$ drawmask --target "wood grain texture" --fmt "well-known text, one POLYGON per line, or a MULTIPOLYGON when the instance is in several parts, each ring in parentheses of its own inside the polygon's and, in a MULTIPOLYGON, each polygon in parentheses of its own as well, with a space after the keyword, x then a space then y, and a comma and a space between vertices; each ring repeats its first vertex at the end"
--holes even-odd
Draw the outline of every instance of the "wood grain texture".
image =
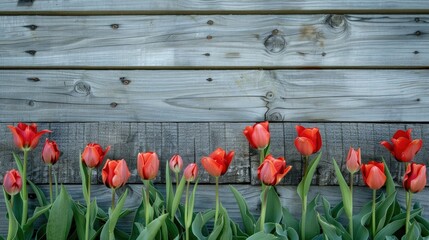
MULTIPOLYGON (((113 70, 0 70, 0 110, 2 114, 0 122, 26 121, 73 122, 110 121, 145 122, 217 122, 262 121, 266 119, 271 121, 356 122, 427 122, 429 118, 429 100, 426 95, 429 90, 429 70, 260 70, 113 70)), ((88 124, 88 131, 95 132, 88 124)), ((177 146, 171 146, 173 151, 177 146)), ((213 128, 220 126, 215 124, 213 128)))
POLYGON ((195 13, 208 11, 212 12, 239 11, 279 11, 294 12, 317 11, 373 11, 371 10, 384 11, 388 10, 402 13, 405 11, 420 11, 429 9, 426 0, 414 0, 405 2, 397 0, 374 0, 376 1, 364 0, 360 1, 356 0, 343 1, 339 5, 337 1, 331 0, 327 1, 319 0, 288 1, 276 0, 239 0, 235 1, 221 0, 160 0, 156 1, 144 0, 123 0, 120 2, 112 0, 94 0, 90 1, 78 0, 60 0, 26 1, 26 3, 19 3, 15 0, 3 0, 0 4, 0 12, 48 12, 57 13, 58 11, 75 12, 90 12, 92 15, 95 12, 133 12, 138 11, 149 12, 158 11, 162 13, 182 11, 195 13))
POLYGON ((165 16, 154 15, 110 16, 0 16, 0 63, 0 67, 104 67, 160 68, 171 67, 217 67, 221 68, 246 67, 365 67, 428 67, 429 37, 429 15, 353 15, 311 14, 309 15, 187 15, 165 16))
MULTIPOLYGON (((242 132, 245 126, 254 124, 247 122, 221 123, 155 123, 103 122, 99 123, 38 123, 41 129, 52 129, 53 133, 46 136, 57 141, 62 154, 60 160, 54 167, 59 179, 59 183, 80 184, 79 167, 79 155, 88 142, 98 142, 104 147, 110 145, 111 149, 105 158, 126 160, 132 174, 129 183, 141 183, 136 168, 136 157, 138 152, 149 151, 156 151, 161 161, 160 170, 155 181, 161 183, 165 181, 165 165, 170 159, 173 154, 180 154, 184 161, 185 165, 195 162, 199 165, 200 183, 213 183, 214 179, 203 169, 200 161, 201 157, 208 155, 219 146, 228 151, 235 150, 235 156, 226 174, 219 179, 221 183, 259 184, 257 178, 257 168, 259 164, 258 152, 250 148, 242 132)), ((425 142, 429 142, 429 135, 420 133, 428 128, 428 124, 412 124, 334 123, 317 123, 301 122, 299 123, 270 123, 271 141, 271 153, 276 157, 282 156, 286 158, 287 164, 293 167, 281 184, 290 185, 297 185, 301 179, 302 173, 302 163, 301 158, 293 143, 296 136, 295 125, 300 124, 306 127, 319 127, 323 139, 322 158, 314 177, 313 184, 318 185, 336 185, 332 160, 336 160, 346 177, 347 172, 344 163, 349 147, 362 148, 362 162, 385 159, 392 173, 394 179, 400 186, 404 170, 402 164, 397 162, 384 147, 379 144, 383 140, 389 140, 397 129, 413 128, 413 138, 420 138, 425 142)), ((1 124, 0 133, 2 137, 0 148, 0 167, 5 170, 0 173, 1 180, 5 171, 15 167, 11 152, 16 150, 12 143, 12 137, 5 124, 1 124)), ((47 183, 47 168, 42 162, 40 157, 41 145, 30 154, 29 165, 29 178, 36 183, 43 184, 47 183)), ((423 149, 416 156, 415 161, 428 164, 428 152, 423 149)), ((101 173, 93 171, 92 183, 102 184, 101 173)), ((363 185, 360 174, 356 174, 356 183, 363 185)))
MULTIPOLYGON (((296 192, 296 187, 288 186, 277 186, 276 188, 280 197, 282 206, 287 207, 294 217, 300 219, 300 200, 296 192)), ((201 212, 215 207, 215 200, 214 193, 216 188, 212 185, 199 185, 196 192, 195 207, 195 212, 201 212)), ((250 212, 258 219, 260 212, 260 186, 238 185, 233 185, 244 197, 249 207, 250 212)), ((228 185, 221 185, 219 191, 221 203, 226 208, 231 219, 238 223, 241 223, 241 216, 234 197, 228 185)), ((323 196, 330 201, 332 205, 338 204, 341 200, 341 194, 338 186, 313 186, 310 188, 309 199, 311 200, 317 195, 323 196)), ((129 192, 124 208, 128 209, 135 210, 141 202, 142 184, 134 185, 129 183, 126 187, 129 192)), ((91 186, 92 195, 97 197, 98 206, 106 211, 111 203, 111 194, 110 189, 100 185, 91 186)), ((356 187, 354 192, 356 197, 354 199, 354 211, 358 212, 365 203, 371 201, 372 191, 365 187, 356 187)), ((413 195, 413 202, 419 202, 424 209, 423 216, 429 218, 429 213, 427 210, 429 206, 427 199, 428 195, 427 190, 423 192, 413 195)), ((84 202, 80 185, 67 185, 68 192, 75 201, 84 202)), ((120 219, 117 226, 126 232, 130 232, 134 213, 124 218, 120 219)), ((7 232, 7 220, 5 214, 1 214, 0 219, 0 236, 6 236, 7 232)), ((403 190, 398 187, 398 194, 397 198, 401 205, 405 207, 405 195, 403 190)), ((0 192, 0 212, 6 213, 4 198, 0 192)), ((30 199, 30 209, 34 208, 37 203, 35 199, 30 199)), ((157 187, 162 193, 166 193, 164 185, 157 185, 157 187)), ((48 186, 40 185, 43 191, 48 195, 48 186)), ((125 188, 117 190, 118 195, 122 194, 125 188)))

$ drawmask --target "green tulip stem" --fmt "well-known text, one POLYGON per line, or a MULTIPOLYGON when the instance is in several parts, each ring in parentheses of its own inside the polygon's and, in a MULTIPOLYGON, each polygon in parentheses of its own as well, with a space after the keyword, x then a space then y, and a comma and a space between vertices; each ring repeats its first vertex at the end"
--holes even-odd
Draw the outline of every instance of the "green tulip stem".
POLYGON ((91 204, 90 196, 91 190, 90 192, 91 182, 91 175, 92 168, 87 168, 86 175, 87 183, 86 181, 87 187, 87 192, 86 213, 85 232, 85 240, 89 240, 89 234, 90 216, 90 202, 91 204))
POLYGON ((188 210, 189 206, 188 197, 189 193, 190 181, 187 181, 186 193, 185 198, 185 230, 185 234, 186 240, 189 240, 189 232, 188 221, 193 219, 188 219, 189 213, 188 215, 189 208, 188 210))
MULTIPOLYGON (((14 228, 14 224, 13 224, 10 216, 9 215, 8 227, 8 231, 7 240, 13 240, 13 236, 11 236, 14 228)), ((13 209, 13 202, 14 196, 11 195, 10 198, 11 209, 13 209)), ((7 200, 7 198, 5 195, 5 199, 7 200)))
POLYGON ((304 176, 306 176, 308 164, 309 156, 304 156, 304 163, 303 168, 304 176))
MULTIPOLYGON (((259 151, 260 165, 262 164, 265 158, 264 153, 264 149, 263 149, 259 151)), ((264 191, 266 187, 262 182, 261 185, 261 190, 264 191)))
POLYGON ((176 185, 176 189, 175 191, 176 193, 179 185, 180 180, 179 177, 179 173, 177 172, 175 172, 176 185))
POLYGON ((411 205, 412 199, 412 193, 408 191, 406 193, 406 202, 407 206, 406 213, 406 221, 405 223, 406 231, 405 235, 407 235, 409 230, 410 220, 411 205))
POLYGON ((48 169, 49 185, 50 201, 51 205, 53 202, 53 193, 52 178, 52 164, 50 164, 48 165, 48 169))
POLYGON ((352 173, 350 173, 350 193, 351 215, 349 217, 349 232, 352 240, 354 239, 353 232, 353 192, 354 174, 352 173))
POLYGON ((262 203, 261 208, 260 225, 260 231, 263 232, 264 232, 264 227, 266 214, 267 202, 267 194, 270 187, 271 186, 265 186, 263 191, 262 194, 262 203))
POLYGON ((215 220, 214 224, 216 225, 219 213, 219 189, 218 191, 219 185, 219 177, 217 177, 219 176, 215 177, 216 187, 215 198, 216 196, 216 205, 215 216, 215 220))
MULTIPOLYGON (((307 194, 309 193, 304 193, 302 197, 302 207, 301 226, 301 239, 305 240, 306 239, 305 237, 306 221, 307 203, 307 194)), ((304 174, 303 179, 304 183, 307 176, 307 168, 309 157, 310 156, 304 156, 304 161, 303 168, 304 174)))
POLYGON ((376 232, 376 190, 373 190, 373 194, 372 211, 372 235, 373 239, 374 239, 376 232))
POLYGON ((115 208, 115 197, 116 193, 115 192, 115 188, 112 188, 111 204, 112 213, 115 208))
POLYGON ((30 149, 24 149, 23 152, 24 152, 24 156, 23 173, 21 174, 22 180, 22 188, 21 195, 23 203, 23 209, 22 213, 21 226, 23 226, 25 225, 27 221, 28 203, 27 183, 27 165, 28 151, 29 153, 30 149))
POLYGON ((143 180, 145 188, 145 222, 146 225, 145 226, 147 227, 151 220, 150 217, 150 212, 149 212, 151 207, 150 204, 150 199, 149 201, 150 193, 149 187, 150 185, 150 180, 143 180))

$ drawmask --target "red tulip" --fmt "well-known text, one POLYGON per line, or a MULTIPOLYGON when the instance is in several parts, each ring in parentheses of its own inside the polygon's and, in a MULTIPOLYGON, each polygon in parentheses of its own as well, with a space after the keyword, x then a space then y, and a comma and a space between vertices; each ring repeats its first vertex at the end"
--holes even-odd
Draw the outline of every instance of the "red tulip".
POLYGON ((193 163, 191 163, 185 168, 184 173, 185 180, 190 182, 195 180, 197 178, 198 172, 198 168, 197 164, 193 163))
POLYGON ((410 192, 415 193, 419 192, 424 189, 425 186, 427 181, 426 172, 426 166, 423 164, 410 163, 412 164, 409 164, 406 170, 403 180, 403 186, 406 190, 410 192))
POLYGON ((258 177, 260 181, 267 185, 273 186, 278 184, 285 175, 291 170, 292 166, 286 166, 286 162, 284 158, 283 157, 275 158, 270 154, 269 154, 258 168, 258 177))
POLYGON ((139 153, 138 155, 137 162, 137 170, 140 177, 144 180, 150 180, 154 179, 157 175, 159 168, 159 160, 157 154, 154 152, 147 152, 143 153, 139 153))
POLYGON ((180 155, 176 154, 171 158, 169 162, 169 166, 172 172, 179 173, 181 170, 183 166, 183 161, 180 155))
POLYGON ((89 143, 85 148, 81 156, 82 160, 85 164, 87 167, 92 168, 98 167, 101 165, 104 158, 107 153, 110 149, 110 145, 103 151, 102 147, 99 144, 95 143, 89 143))
POLYGON ((102 170, 102 177, 103 185, 104 183, 107 187, 116 189, 124 185, 127 181, 131 175, 131 174, 124 159, 120 160, 112 160, 108 159, 105 164, 102 170))
POLYGON ((404 162, 409 162, 413 160, 415 156, 421 149, 423 143, 421 139, 417 139, 413 140, 411 136, 412 129, 405 130, 399 130, 396 132, 391 140, 392 144, 386 141, 382 141, 381 143, 384 147, 390 151, 397 161, 404 162))
POLYGON ((295 140, 295 146, 300 153, 305 156, 309 156, 317 152, 321 149, 322 143, 322 141, 320 133, 318 128, 306 128, 302 126, 296 125, 296 129, 298 136, 295 140))
POLYGON ((264 121, 266 122, 257 123, 252 126, 246 126, 244 130, 243 129, 243 133, 249 142, 250 146, 253 148, 260 150, 264 149, 268 146, 270 139, 269 125, 268 121, 264 121))
POLYGON ((385 184, 386 180, 386 176, 384 172, 384 164, 381 162, 370 161, 369 163, 365 164, 363 164, 361 170, 365 184, 370 188, 374 190, 378 190, 379 189, 385 184))
POLYGON ((12 126, 8 126, 13 135, 15 145, 22 150, 29 150, 34 149, 37 145, 39 141, 39 139, 43 134, 53 132, 49 130, 43 130, 39 132, 37 132, 37 125, 34 123, 30 125, 24 124, 26 123, 18 123, 17 127, 12 126))
POLYGON ((347 168, 350 173, 353 173, 358 172, 361 166, 361 151, 359 147, 357 150, 356 150, 351 147, 350 147, 346 160, 346 164, 347 168))
POLYGON ((46 164, 50 164, 54 165, 58 160, 60 156, 60 152, 57 145, 55 141, 51 141, 47 139, 46 138, 45 144, 42 151, 42 159, 46 164))
POLYGON ((22 187, 22 180, 20 174, 17 170, 13 169, 11 170, 6 172, 4 176, 3 182, 3 186, 6 192, 10 195, 14 195, 20 192, 20 191, 22 187))
POLYGON ((235 152, 231 150, 227 155, 226 152, 221 148, 217 148, 216 150, 211 153, 208 157, 206 156, 201 159, 202 164, 206 171, 211 175, 215 177, 218 177, 225 174, 234 156, 235 152))

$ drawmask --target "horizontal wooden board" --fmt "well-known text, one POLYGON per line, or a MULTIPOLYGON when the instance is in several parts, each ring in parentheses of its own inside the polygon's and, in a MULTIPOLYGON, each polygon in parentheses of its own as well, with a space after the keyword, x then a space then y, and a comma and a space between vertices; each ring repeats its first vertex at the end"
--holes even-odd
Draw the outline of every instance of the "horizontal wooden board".
MULTIPOLYGON (((106 158, 126 160, 132 174, 129 183, 141 183, 136 168, 136 157, 138 152, 151 151, 157 152, 161 161, 160 169, 156 182, 165 182, 165 166, 173 154, 179 154, 183 157, 185 165, 196 161, 200 169, 199 174, 201 183, 214 183, 214 179, 203 169, 200 161, 201 157, 206 156, 218 147, 235 151, 236 155, 229 168, 228 172, 220 178, 220 182, 227 183, 258 184, 256 171, 259 164, 258 151, 250 149, 247 141, 241 132, 246 126, 253 124, 249 122, 227 123, 151 123, 104 122, 100 123, 39 123, 39 129, 49 129, 54 132, 46 136, 56 141, 62 153, 60 160, 54 167, 59 183, 65 184, 70 183, 77 184, 81 182, 78 163, 80 154, 88 142, 98 142, 104 147, 110 145, 111 149, 106 158)), ((382 124, 360 123, 301 123, 270 123, 271 140, 271 152, 275 157, 284 156, 292 169, 281 183, 288 185, 297 185, 302 177, 302 163, 301 158, 293 143, 296 136, 295 125, 300 124, 306 127, 319 127, 323 139, 322 158, 315 175, 313 184, 322 185, 336 185, 332 160, 335 159, 346 176, 345 158, 350 147, 362 147, 362 162, 385 159, 392 173, 394 180, 401 186, 403 171, 402 164, 393 159, 390 153, 379 144, 381 140, 389 140, 398 129, 413 128, 413 137, 422 139, 425 143, 429 142, 428 124, 382 124)), ((12 157, 12 151, 18 152, 12 142, 12 136, 7 128, 8 123, 2 123, 0 130, 0 170, 0 182, 6 170, 16 167, 12 157)), ((44 184, 48 182, 48 174, 47 167, 41 160, 41 145, 29 155, 29 179, 37 183, 44 184)), ((428 163, 429 155, 429 146, 425 144, 415 158, 416 162, 428 163)), ((99 170, 93 172, 92 182, 102 184, 99 170)), ((361 177, 358 173, 355 180, 357 184, 363 185, 361 177)))
MULTIPOLYGON (((287 207, 294 217, 299 219, 301 206, 300 201, 295 187, 285 186, 277 186, 276 188, 281 200, 282 207, 287 207)), ((195 209, 196 212, 201 212, 206 210, 215 208, 215 200, 214 193, 216 188, 212 185, 199 185, 196 192, 195 209)), ((233 185, 243 196, 248 204, 250 212, 254 215, 256 219, 260 216, 260 186, 233 185)), ((221 203, 226 208, 231 219, 238 223, 241 223, 241 216, 235 199, 228 185, 221 185, 219 192, 221 203)), ((333 206, 337 204, 341 201, 341 195, 339 187, 329 187, 312 186, 310 189, 309 199, 312 200, 315 196, 319 194, 329 200, 333 206)), ((92 195, 97 198, 98 206, 106 211, 111 203, 111 194, 110 189, 100 185, 95 185, 91 187, 92 195)), ((127 185, 126 187, 129 191, 128 197, 123 208, 135 210, 141 202, 142 185, 127 185)), ((354 209, 355 213, 359 212, 362 206, 371 200, 372 195, 372 191, 365 187, 356 187, 354 190, 355 195, 354 202, 354 209)), ((427 210, 429 206, 427 199, 428 195, 427 191, 422 191, 424 192, 413 195, 413 202, 419 202, 424 209, 423 216, 429 219, 429 213, 427 210)), ((74 200, 84 202, 80 186, 74 185, 67 185, 67 190, 74 200)), ((127 232, 131 232, 133 213, 128 216, 119 220, 117 226, 121 229, 127 232)), ((0 219, 0 236, 6 236, 7 230, 7 220, 5 214, 1 214, 0 219)), ((401 205, 405 207, 405 195, 403 190, 398 188, 398 194, 397 198, 401 205)), ((5 213, 6 211, 4 199, 0 192, 0 212, 5 213)), ((156 186, 163 194, 166 188, 161 184, 156 186)), ((30 206, 34 207, 37 203, 35 199, 30 199, 30 206)), ((45 194, 48 194, 48 186, 39 186, 44 190, 45 194)), ((118 195, 123 193, 124 189, 118 189, 118 195)))
POLYGON ((112 0, 94 0, 90 1, 78 0, 48 0, 40 1, 18 0, 3 0, 0 4, 0 12, 49 12, 58 13, 58 11, 75 12, 89 12, 92 14, 95 12, 133 12, 137 11, 150 12, 189 12, 196 13, 201 12, 250 11, 279 11, 294 12, 317 11, 370 11, 375 10, 380 11, 397 11, 401 13, 405 11, 417 11, 428 10, 429 6, 425 0, 413 0, 405 2, 397 0, 376 0, 372 1, 368 0, 350 0, 339 3, 333 0, 326 1, 320 0, 286 1, 278 0, 240 0, 236 1, 220 0, 159 0, 155 1, 145 0, 123 0, 119 2, 112 0))
POLYGON ((120 16, 0 16, 0 63, 0 67, 121 67, 138 68, 195 67, 207 68, 262 67, 390 67, 427 67, 429 60, 429 15, 357 15, 309 14, 307 15, 180 15, 154 16, 142 15, 120 16))
POLYGON ((113 71, 91 70, 0 70, 0 122, 25 121, 71 122, 76 121, 125 121, 139 122, 143 121, 164 122, 221 122, 260 121, 267 119, 272 121, 359 122, 427 122, 429 118, 429 99, 427 95, 429 88, 429 70, 265 70, 197 70, 119 70, 113 71))

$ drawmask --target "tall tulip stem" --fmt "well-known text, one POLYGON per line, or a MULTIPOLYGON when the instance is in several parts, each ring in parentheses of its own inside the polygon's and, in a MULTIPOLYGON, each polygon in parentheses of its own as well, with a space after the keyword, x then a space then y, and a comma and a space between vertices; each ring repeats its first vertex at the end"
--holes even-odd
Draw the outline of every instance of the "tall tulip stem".
POLYGON ((24 155, 23 159, 24 157, 23 171, 21 175, 22 179, 22 188, 21 195, 23 203, 23 209, 22 213, 21 226, 24 226, 27 221, 28 203, 27 183, 27 164, 28 152, 31 150, 29 149, 23 149, 24 155))
POLYGON ((185 200, 185 236, 186 240, 189 240, 189 229, 188 224, 189 218, 188 220, 189 214, 188 215, 189 208, 188 210, 189 206, 188 197, 189 193, 190 181, 187 181, 186 191, 185 200))
POLYGON ((52 164, 49 164, 48 167, 49 186, 50 200, 51 205, 53 202, 53 193, 52 178, 52 164))
POLYGON ((145 219, 146 227, 147 227, 151 220, 150 217, 150 212, 149 212, 151 207, 150 204, 150 199, 149 201, 150 193, 149 187, 150 185, 150 180, 143 180, 145 188, 145 219))
POLYGON ((265 186, 263 191, 262 194, 262 203, 261 208, 260 225, 260 231, 263 232, 264 232, 264 227, 266 214, 267 202, 267 194, 270 187, 271 186, 265 186))
POLYGON ((352 240, 354 239, 353 232, 353 192, 354 174, 352 173, 350 173, 350 196, 351 212, 351 216, 349 216, 349 233, 351 237, 352 240))
MULTIPOLYGON (((302 197, 302 207, 301 226, 301 239, 305 239, 306 231, 305 233, 306 225, 306 221, 307 203, 307 193, 304 193, 302 197)), ((307 166, 309 158, 309 156, 304 156, 303 173, 303 179, 304 183, 307 176, 307 166)))
POLYGON ((410 222, 410 215, 411 207, 412 197, 412 193, 408 191, 406 193, 406 202, 407 206, 406 213, 406 223, 405 221, 406 227, 405 225, 406 229, 406 235, 408 234, 410 222))
POLYGON ((219 177, 215 177, 216 187, 215 193, 216 201, 215 219, 214 225, 215 223, 215 226, 218 218, 219 212, 219 189, 218 191, 219 185, 219 177))
MULTIPOLYGON (((259 151, 260 165, 263 163, 265 157, 264 154, 264 149, 263 149, 259 151)), ((261 183, 261 187, 262 191, 264 191, 266 187, 265 184, 261 183)))
POLYGON ((373 194, 372 211, 372 236, 374 239, 376 232, 376 190, 373 190, 373 194))
POLYGON ((112 194, 111 199, 111 206, 112 212, 115 208, 115 197, 116 193, 115 192, 115 188, 112 188, 112 192, 111 196, 112 194))
POLYGON ((85 239, 88 240, 89 240, 89 234, 90 216, 90 206, 91 202, 90 197, 91 190, 90 192, 91 182, 91 175, 92 168, 87 168, 86 175, 87 183, 86 181, 87 187, 87 199, 86 206, 87 206, 86 210, 85 235, 85 239))
POLYGON ((175 189, 176 193, 179 185, 180 180, 179 177, 179 173, 177 172, 175 172, 176 186, 176 191, 175 189))

